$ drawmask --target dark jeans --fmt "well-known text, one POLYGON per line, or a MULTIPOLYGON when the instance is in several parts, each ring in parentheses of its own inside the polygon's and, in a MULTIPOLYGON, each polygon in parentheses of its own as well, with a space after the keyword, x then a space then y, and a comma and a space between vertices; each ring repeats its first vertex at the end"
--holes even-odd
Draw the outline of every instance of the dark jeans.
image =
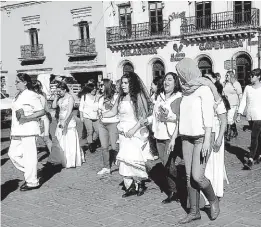
POLYGON ((260 155, 261 155, 261 120, 256 120, 258 121, 251 121, 253 122, 252 126, 251 141, 250 151, 249 158, 250 158, 254 159, 260 155))

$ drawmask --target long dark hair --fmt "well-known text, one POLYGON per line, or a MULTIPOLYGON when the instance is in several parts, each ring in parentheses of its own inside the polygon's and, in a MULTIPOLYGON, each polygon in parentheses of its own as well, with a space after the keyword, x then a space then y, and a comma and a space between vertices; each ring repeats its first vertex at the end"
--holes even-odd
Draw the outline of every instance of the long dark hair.
POLYGON ((113 97, 115 93, 115 87, 113 85, 113 81, 109 79, 103 79, 104 89, 104 99, 106 99, 111 100, 113 97))
POLYGON ((26 85, 27 89, 33 91, 33 87, 31 78, 28 74, 24 73, 18 73, 17 76, 19 79, 20 80, 23 82, 26 82, 26 85))
POLYGON ((42 90, 42 83, 41 82, 37 80, 37 82, 36 80, 33 84, 33 89, 36 93, 44 96, 44 94, 42 90))
POLYGON ((138 118, 138 103, 137 98, 138 100, 138 94, 141 94, 143 88, 138 75, 136 73, 132 72, 126 72, 121 78, 121 80, 119 92, 119 102, 122 101, 123 97, 127 95, 128 94, 124 93, 121 84, 122 86, 122 81, 125 77, 128 80, 129 84, 129 92, 130 98, 133 104, 134 108, 134 112, 137 118, 138 118))
POLYGON ((157 98, 160 94, 160 93, 164 93, 165 94, 164 86, 164 82, 167 76, 170 75, 173 77, 174 81, 174 88, 172 93, 171 94, 171 95, 177 93, 177 92, 181 92, 181 85, 178 77, 176 73, 171 72, 167 72, 169 73, 166 73, 164 77, 159 82, 156 93, 155 98, 156 100, 157 98))

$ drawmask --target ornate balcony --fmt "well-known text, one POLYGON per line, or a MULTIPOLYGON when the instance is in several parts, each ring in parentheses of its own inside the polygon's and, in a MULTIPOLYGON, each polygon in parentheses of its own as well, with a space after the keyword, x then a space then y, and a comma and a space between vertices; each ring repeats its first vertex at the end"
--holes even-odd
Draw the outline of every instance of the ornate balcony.
POLYGON ((218 13, 214 13, 209 16, 197 17, 186 17, 182 18, 182 24, 180 28, 182 35, 189 36, 197 34, 208 33, 213 33, 227 31, 246 31, 250 29, 257 28, 259 25, 259 9, 254 8, 250 10, 243 12, 238 12, 230 11, 218 13))
POLYGON ((35 64, 42 63, 45 59, 43 47, 43 44, 39 44, 37 45, 23 45, 20 47, 21 51, 21 58, 19 58, 22 62, 22 64, 35 64))
POLYGON ((120 42, 129 41, 137 41, 148 40, 158 38, 162 38, 169 37, 170 35, 170 25, 167 20, 165 20, 161 23, 157 23, 153 24, 148 22, 144 23, 133 24, 129 26, 124 26, 108 27, 106 32, 107 34, 107 40, 108 44, 116 43, 120 42))
POLYGON ((93 38, 89 38, 91 39, 83 39, 73 40, 69 40, 69 46, 70 50, 69 57, 93 57, 97 56, 96 48, 95 43, 95 39, 93 38))

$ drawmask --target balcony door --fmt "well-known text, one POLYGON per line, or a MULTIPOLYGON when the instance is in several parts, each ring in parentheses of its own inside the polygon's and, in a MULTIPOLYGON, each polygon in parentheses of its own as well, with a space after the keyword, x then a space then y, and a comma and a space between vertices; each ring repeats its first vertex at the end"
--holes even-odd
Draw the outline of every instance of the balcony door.
POLYGON ((125 38, 131 37, 132 28, 131 15, 131 9, 129 4, 127 5, 125 5, 119 6, 119 19, 120 33, 121 37, 127 37, 125 38))
POLYGON ((198 30, 203 29, 210 28, 211 26, 211 1, 205 1, 201 2, 196 2, 196 27, 198 30))
POLYGON ((164 64, 160 61, 158 60, 153 63, 152 71, 153 75, 153 79, 157 77, 163 77, 165 74, 165 69, 164 64))
POLYGON ((150 25, 149 23, 150 29, 150 31, 151 35, 155 35, 160 34, 163 32, 163 19, 162 6, 162 2, 152 1, 154 2, 149 2, 149 19, 150 25))
POLYGON ((234 4, 234 20, 236 25, 245 24, 250 24, 251 22, 251 1, 235 1, 234 4))
POLYGON ((251 70, 251 59, 245 54, 241 54, 243 55, 239 55, 236 59, 236 73, 238 80, 242 87, 244 89, 246 85, 250 84, 250 81, 249 74, 251 70))
POLYGON ((29 30, 30 42, 31 46, 38 46, 38 32, 36 28, 32 28, 30 29, 29 30))
POLYGON ((132 64, 129 62, 128 62, 124 64, 123 69, 123 74, 130 72, 134 72, 134 68, 132 64))
POLYGON ((205 57, 204 57, 200 59, 198 63, 198 66, 202 74, 202 76, 207 73, 211 72, 212 70, 212 64, 209 58, 205 57))

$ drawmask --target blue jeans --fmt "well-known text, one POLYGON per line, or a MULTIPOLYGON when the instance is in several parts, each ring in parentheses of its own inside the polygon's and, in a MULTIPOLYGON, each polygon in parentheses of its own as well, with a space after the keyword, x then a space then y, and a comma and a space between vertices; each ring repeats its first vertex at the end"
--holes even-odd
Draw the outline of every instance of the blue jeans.
POLYGON ((117 126, 118 123, 104 123, 100 122, 99 125, 99 138, 101 143, 102 151, 103 162, 104 168, 110 168, 110 162, 109 145, 111 145, 111 148, 115 151, 117 151, 118 150, 117 145, 117 143, 116 143, 119 137, 117 126))

